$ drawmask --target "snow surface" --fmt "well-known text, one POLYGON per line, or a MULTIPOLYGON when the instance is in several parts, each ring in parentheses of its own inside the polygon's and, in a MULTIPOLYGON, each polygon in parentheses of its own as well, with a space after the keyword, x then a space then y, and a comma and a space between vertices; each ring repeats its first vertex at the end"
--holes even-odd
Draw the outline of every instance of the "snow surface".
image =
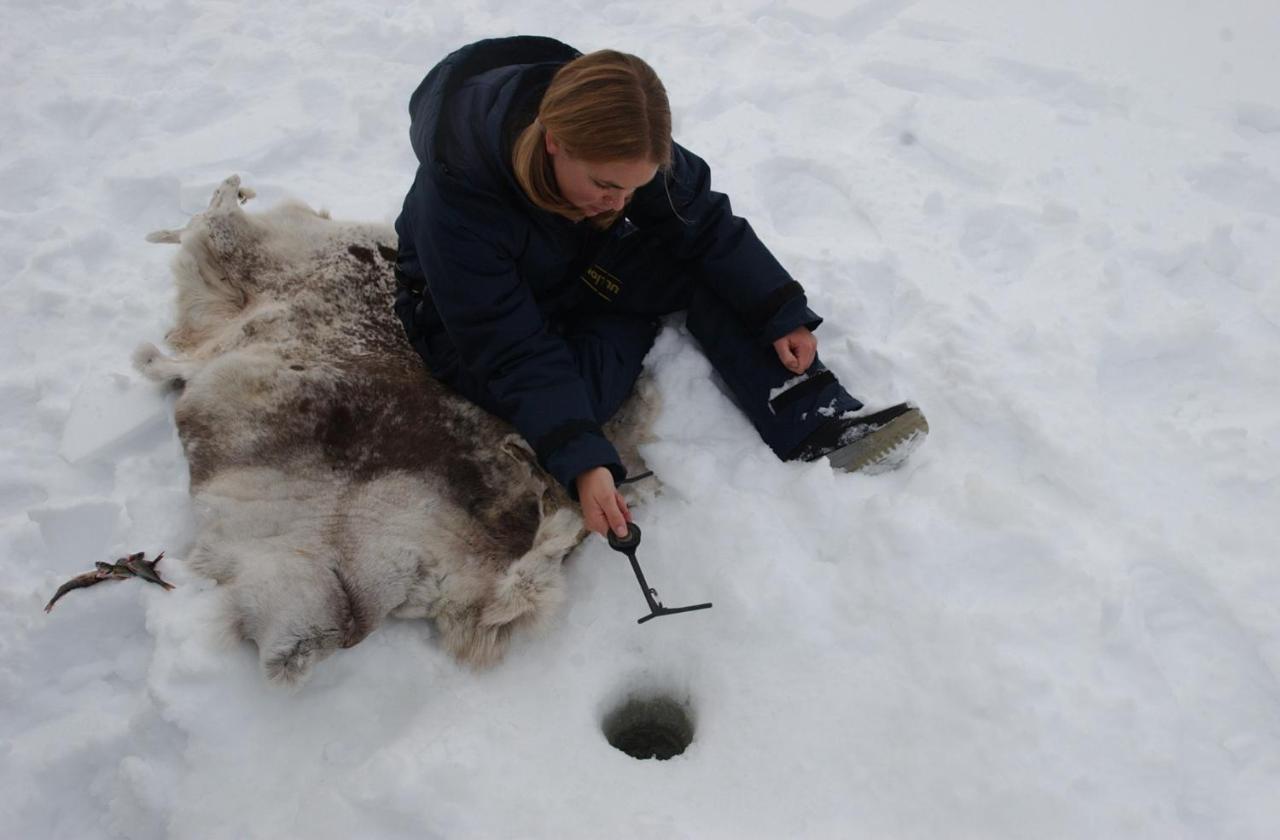
POLYGON ((1280 12, 1273 1, 768 0, 642 4, 490 0, 465 5, 317 0, 305 4, 159 0, 11 3, 0 39, 0 185, 0 551, 0 836, 17 838, 958 837, 1264 838, 1280 833, 1280 282, 1280 12), (594 537, 569 560, 570 605, 551 633, 519 641, 504 665, 479 675, 453 665, 421 622, 390 622, 357 647, 334 656, 295 694, 266 686, 251 648, 218 638, 211 625, 213 588, 181 567, 193 531, 170 398, 136 381, 127 359, 138 341, 160 339, 171 320, 170 250, 144 243, 147 231, 180 225, 234 171, 259 192, 259 210, 291 194, 350 219, 393 220, 415 168, 407 137, 407 97, 433 61, 474 38, 523 32, 550 33, 585 49, 618 47, 646 56, 668 83, 680 140, 711 161, 716 179, 826 315, 819 350, 857 396, 879 405, 909 397, 925 408, 934 432, 903 470, 872 478, 776 461, 709 378, 708 364, 677 325, 662 334, 650 360, 667 401, 649 457, 666 490, 638 514, 646 571, 669 605, 714 600, 713 610, 635 625, 644 608, 626 561, 594 537), (604 714, 631 691, 669 691, 692 705, 698 730, 691 749, 671 762, 638 762, 607 746, 599 729, 604 714), (47 616, 40 609, 62 579, 129 551, 164 549, 173 593, 130 580, 70 594, 47 616))

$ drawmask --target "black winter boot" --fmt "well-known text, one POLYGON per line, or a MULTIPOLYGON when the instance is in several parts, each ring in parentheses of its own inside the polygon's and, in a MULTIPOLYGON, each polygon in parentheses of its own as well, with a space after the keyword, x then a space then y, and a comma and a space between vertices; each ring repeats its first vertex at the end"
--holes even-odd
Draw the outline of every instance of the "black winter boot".
POLYGON ((870 414, 836 417, 814 431, 786 460, 814 461, 824 456, 831 462, 833 468, 849 472, 879 473, 897 468, 924 440, 928 432, 928 424, 920 410, 906 402, 870 414))

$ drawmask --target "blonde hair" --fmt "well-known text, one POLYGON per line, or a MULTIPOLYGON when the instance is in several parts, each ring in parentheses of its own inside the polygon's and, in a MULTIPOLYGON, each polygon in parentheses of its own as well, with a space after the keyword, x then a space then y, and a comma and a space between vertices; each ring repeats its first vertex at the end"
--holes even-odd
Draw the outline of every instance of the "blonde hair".
MULTIPOLYGON (((565 64, 554 76, 543 97, 536 118, 517 136, 512 153, 513 170, 526 195, 539 208, 578 220, 583 215, 559 193, 544 134, 549 130, 562 149, 575 158, 595 163, 643 160, 657 164, 662 173, 669 168, 672 155, 671 116, 665 88, 652 68, 639 57, 611 50, 603 50, 586 54, 565 64)), ((622 211, 592 216, 592 225, 607 228, 622 211)))

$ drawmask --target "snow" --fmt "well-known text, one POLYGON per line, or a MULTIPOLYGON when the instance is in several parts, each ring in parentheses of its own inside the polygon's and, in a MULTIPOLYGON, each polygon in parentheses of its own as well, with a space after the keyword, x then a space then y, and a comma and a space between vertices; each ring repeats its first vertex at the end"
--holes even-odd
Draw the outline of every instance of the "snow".
POLYGON ((318 0, 308 5, 111 0, 104 3, 7 4, 0 109, 0 552, 0 833, 8 837, 1110 837, 1269 838, 1280 822, 1280 397, 1280 57, 1280 16, 1271 0, 1016 3, 1005 0, 751 0, 741 3, 401 3, 318 0), (902 470, 869 478, 776 461, 710 378, 709 366, 677 322, 661 335, 649 362, 667 401, 647 455, 665 490, 637 514, 645 573, 670 606, 713 600, 714 609, 635 624, 645 608, 625 559, 594 537, 569 560, 570 603, 548 634, 519 640, 503 666, 478 674, 453 665, 421 622, 395 621, 325 662, 296 693, 267 686, 251 649, 216 632, 214 587, 181 565, 192 534, 184 463, 165 396, 127 373, 134 345, 161 339, 171 316, 170 251, 142 241, 149 230, 179 227, 233 171, 259 192, 251 210, 294 195, 345 218, 392 221, 412 176, 406 100, 432 62, 468 40, 522 32, 551 34, 585 49, 616 47, 647 57, 670 88, 679 140, 711 161, 716 183, 811 294, 823 360, 869 405, 912 399, 926 412, 933 433, 902 470), (690 750, 669 762, 636 761, 606 745, 600 721, 635 692, 665 692, 690 704, 697 728, 690 750), (41 607, 66 577, 133 550, 161 551, 173 593, 130 580, 71 593, 47 616, 41 607))
POLYGON ((64 427, 59 454, 73 464, 90 457, 117 459, 133 439, 151 437, 151 426, 162 425, 167 416, 167 405, 154 387, 124 374, 113 373, 102 379, 89 379, 84 382, 73 402, 64 427))

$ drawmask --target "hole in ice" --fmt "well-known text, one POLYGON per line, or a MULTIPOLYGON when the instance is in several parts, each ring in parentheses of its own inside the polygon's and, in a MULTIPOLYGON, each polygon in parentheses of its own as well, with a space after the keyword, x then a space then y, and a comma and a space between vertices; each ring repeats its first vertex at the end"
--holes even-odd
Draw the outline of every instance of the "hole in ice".
POLYGON ((655 758, 665 760, 682 753, 692 741, 694 732, 692 718, 685 705, 669 697, 658 695, 632 695, 604 717, 603 731, 610 745, 637 759, 655 758))

